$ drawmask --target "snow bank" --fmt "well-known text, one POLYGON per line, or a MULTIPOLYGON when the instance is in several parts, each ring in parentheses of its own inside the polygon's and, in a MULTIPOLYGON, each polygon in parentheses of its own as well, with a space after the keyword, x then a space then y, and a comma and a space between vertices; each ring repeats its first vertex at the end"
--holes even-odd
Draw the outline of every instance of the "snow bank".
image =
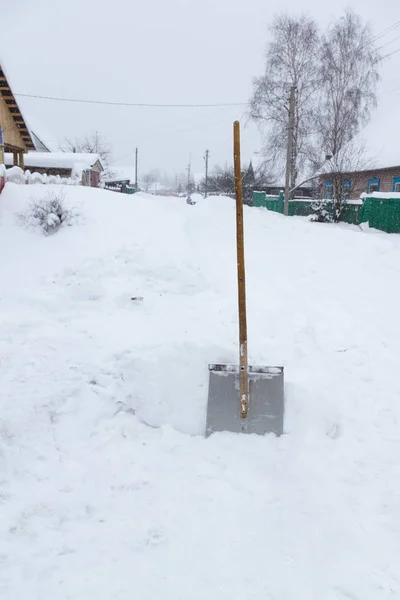
POLYGON ((209 198, 189 207, 184 199, 119 194, 90 188, 65 188, 66 202, 81 211, 80 223, 49 238, 20 228, 15 216, 49 188, 7 185, 0 199, 1 304, 0 356, 2 373, 0 427, 0 596, 8 600, 86 600, 167 599, 230 600, 238 598, 294 600, 389 599, 399 596, 398 557, 400 549, 399 418, 400 383, 397 373, 400 339, 398 314, 400 242, 397 236, 369 235, 358 229, 316 224, 245 206, 250 362, 286 366, 286 434, 281 438, 222 434, 203 439, 209 362, 238 360, 234 202, 226 198, 209 198))
POLYGON ((33 184, 80 185, 80 177, 73 173, 73 177, 68 177, 64 178, 59 175, 53 175, 41 174, 37 172, 32 173, 28 170, 24 171, 18 166, 14 166, 7 169, 4 165, 0 165, 0 177, 5 177, 6 180, 12 183, 21 184, 33 184))
POLYGON ((400 193, 398 192, 375 192, 371 193, 363 193, 360 198, 367 198, 365 197, 380 199, 400 199, 400 193))

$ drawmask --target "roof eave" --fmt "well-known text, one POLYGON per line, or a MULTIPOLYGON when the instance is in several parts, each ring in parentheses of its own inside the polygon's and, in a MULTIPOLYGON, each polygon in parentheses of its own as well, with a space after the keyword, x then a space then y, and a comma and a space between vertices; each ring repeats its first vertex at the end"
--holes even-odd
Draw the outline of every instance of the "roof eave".
POLYGON ((26 150, 35 150, 36 148, 33 141, 31 133, 17 101, 13 93, 3 66, 0 64, 0 96, 5 102, 8 107, 12 106, 17 108, 17 112, 11 114, 17 129, 19 130, 21 138, 25 144, 26 150), (6 95, 3 95, 5 91, 6 95))

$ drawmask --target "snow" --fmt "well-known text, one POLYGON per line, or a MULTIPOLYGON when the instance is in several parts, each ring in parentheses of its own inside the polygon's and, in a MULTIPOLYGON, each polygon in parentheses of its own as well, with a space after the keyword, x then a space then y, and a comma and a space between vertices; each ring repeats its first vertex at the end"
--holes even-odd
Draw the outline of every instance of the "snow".
POLYGON ((220 434, 203 439, 209 362, 238 363, 234 202, 217 196, 188 207, 186 200, 137 194, 129 196, 86 187, 63 187, 68 205, 80 211, 79 223, 47 237, 21 227, 16 215, 54 186, 19 186, 8 183, 0 197, 0 355, 2 379, 0 391, 0 598, 7 600, 175 600, 179 599, 210 600, 389 600, 400 596, 398 557, 400 553, 399 381, 400 323, 398 317, 400 238, 287 217, 261 209, 245 207, 250 364, 284 365, 286 397, 285 434, 282 438, 220 434))
POLYGON ((57 214, 51 213, 47 216, 46 222, 49 227, 55 227, 61 223, 60 219, 57 214))
POLYGON ((400 199, 400 193, 398 192, 374 192, 372 193, 364 193, 360 196, 363 198, 367 198, 384 199, 400 199))
POLYGON ((28 170, 24 171, 18 166, 14 166, 7 169, 4 165, 0 165, 0 177, 5 177, 6 180, 13 183, 23 184, 52 184, 75 185, 79 185, 80 183, 78 176, 73 178, 69 177, 62 178, 60 175, 53 175, 41 174, 37 172, 32 173, 28 170))

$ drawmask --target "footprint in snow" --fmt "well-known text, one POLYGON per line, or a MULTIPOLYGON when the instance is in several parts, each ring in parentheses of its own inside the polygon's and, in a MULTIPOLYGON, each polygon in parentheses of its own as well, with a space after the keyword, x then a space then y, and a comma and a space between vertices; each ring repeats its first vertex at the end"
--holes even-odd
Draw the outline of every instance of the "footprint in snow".
POLYGON ((334 440, 335 439, 339 438, 341 434, 341 429, 339 424, 338 423, 334 423, 331 427, 326 433, 326 434, 329 438, 334 440))
POLYGON ((153 545, 151 546, 159 545, 166 542, 167 539, 164 533, 158 529, 154 528, 148 530, 148 537, 146 543, 146 545, 153 545))

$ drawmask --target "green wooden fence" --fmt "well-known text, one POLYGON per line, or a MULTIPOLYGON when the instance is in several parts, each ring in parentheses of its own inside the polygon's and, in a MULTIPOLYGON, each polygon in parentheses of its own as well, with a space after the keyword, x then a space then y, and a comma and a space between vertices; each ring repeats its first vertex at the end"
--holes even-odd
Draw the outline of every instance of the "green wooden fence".
MULTIPOLYGON (((362 202, 355 204, 348 204, 344 207, 341 220, 344 222, 357 225, 363 223, 368 223, 370 227, 384 231, 388 233, 400 233, 400 198, 384 198, 366 197, 362 202)), ((268 196, 263 192, 253 192, 253 206, 258 207, 263 207, 269 210, 283 214, 284 210, 284 196, 282 191, 278 196, 268 196)), ((293 200, 289 202, 289 216, 308 216, 314 213, 311 207, 312 202, 309 200, 293 200)), ((332 212, 332 204, 327 203, 327 211, 332 212)))
POLYGON ((365 197, 363 204, 363 208, 360 220, 360 223, 368 223, 370 227, 384 231, 388 233, 400 233, 400 198, 385 198, 365 197))

